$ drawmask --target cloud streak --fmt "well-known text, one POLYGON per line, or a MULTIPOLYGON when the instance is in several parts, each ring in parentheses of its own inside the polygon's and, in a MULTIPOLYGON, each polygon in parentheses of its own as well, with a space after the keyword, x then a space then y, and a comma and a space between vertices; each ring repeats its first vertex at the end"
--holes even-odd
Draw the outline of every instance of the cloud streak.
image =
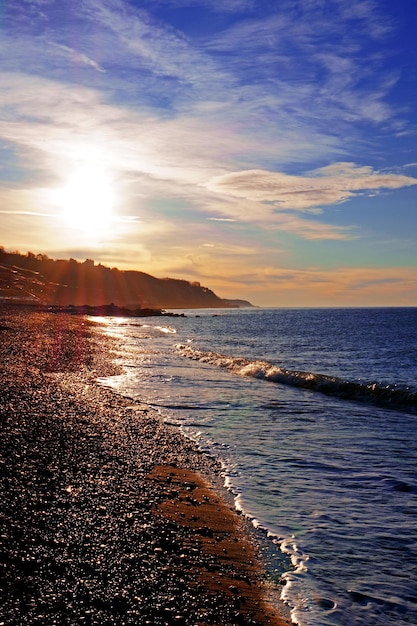
POLYGON ((383 189, 396 189, 417 184, 417 178, 410 177, 393 173, 380 173, 367 166, 359 166, 353 163, 341 162, 315 170, 304 176, 289 175, 284 173, 259 170, 250 170, 230 173, 213 179, 208 185, 209 189, 239 197, 261 202, 271 202, 276 210, 284 209, 289 210, 304 211, 314 208, 345 202, 359 192, 373 192, 383 189))
POLYGON ((218 288, 226 292, 240 293, 244 288, 250 299, 262 305, 268 305, 271 288, 276 296, 276 305, 286 307, 311 306, 346 306, 390 306, 394 300, 396 306, 414 306, 413 294, 417 287, 417 269, 408 267, 391 268, 387 266, 378 268, 366 267, 343 267, 330 270, 321 268, 278 268, 265 266, 257 272, 235 273, 232 281, 227 273, 217 277, 218 288))

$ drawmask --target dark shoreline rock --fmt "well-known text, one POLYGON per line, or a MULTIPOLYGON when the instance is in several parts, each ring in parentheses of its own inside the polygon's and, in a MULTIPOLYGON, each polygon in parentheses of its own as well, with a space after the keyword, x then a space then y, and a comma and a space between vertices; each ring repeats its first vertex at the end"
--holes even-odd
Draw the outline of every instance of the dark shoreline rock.
POLYGON ((58 306, 52 306, 47 309, 52 313, 65 313, 75 315, 100 316, 103 317, 107 316, 116 317, 144 317, 157 316, 180 317, 185 317, 184 313, 180 314, 171 312, 167 312, 161 309, 142 308, 130 309, 118 306, 112 303, 113 304, 94 306, 90 305, 62 307, 58 306))
POLYGON ((168 312, 162 309, 146 308, 140 308, 132 309, 116 305, 113 303, 105 305, 71 305, 65 306, 36 303, 17 303, 7 302, 0 305, 4 310, 15 311, 41 312, 59 314, 64 314, 84 316, 115 317, 149 317, 154 316, 181 317, 185 317, 185 313, 180 313, 168 312))

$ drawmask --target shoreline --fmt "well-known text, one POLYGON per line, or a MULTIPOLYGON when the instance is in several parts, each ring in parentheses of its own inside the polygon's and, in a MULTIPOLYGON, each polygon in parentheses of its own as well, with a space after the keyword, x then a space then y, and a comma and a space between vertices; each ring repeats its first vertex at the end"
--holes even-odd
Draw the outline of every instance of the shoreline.
POLYGON ((111 353, 118 343, 104 335, 97 324, 85 318, 61 314, 31 313, 5 307, 0 310, 1 365, 2 371, 0 386, 4 455, 2 462, 2 575, 5 591, 2 613, 5 624, 230 624, 289 625, 284 606, 281 615, 267 601, 263 566, 256 546, 243 520, 220 490, 220 465, 173 427, 163 423, 157 413, 98 385, 95 379, 116 373, 111 353))

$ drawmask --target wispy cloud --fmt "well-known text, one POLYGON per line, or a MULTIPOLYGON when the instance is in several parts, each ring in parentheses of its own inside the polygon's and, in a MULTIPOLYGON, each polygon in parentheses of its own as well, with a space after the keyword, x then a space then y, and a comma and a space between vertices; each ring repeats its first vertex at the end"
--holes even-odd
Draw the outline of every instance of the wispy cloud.
POLYGON ((208 220, 222 222, 232 222, 232 223, 236 221, 235 219, 229 218, 223 218, 209 217, 208 220))
POLYGON ((257 0, 223 0, 223 2, 218 2, 218 0, 144 0, 143 5, 148 7, 157 6, 194 9, 195 7, 208 8, 216 12, 239 12, 252 9, 256 4, 257 0))
POLYGON ((224 62, 233 75, 236 83, 248 93, 250 86, 257 91, 257 97, 251 98, 252 105, 267 114, 269 123, 277 115, 281 120, 291 114, 292 125, 306 123, 326 134, 322 120, 332 121, 333 132, 337 134, 345 131, 349 122, 363 120, 377 124, 396 118, 396 113, 386 101, 386 96, 398 77, 394 74, 388 77, 382 52, 369 45, 370 40, 389 36, 391 28, 386 18, 382 17, 375 2, 329 0, 324 7, 323 3, 311 2, 296 3, 285 0, 278 5, 273 3, 264 18, 249 17, 206 41, 206 50, 225 55, 224 62), (271 109, 265 108, 266 92, 271 96, 271 109), (258 91, 261 80, 263 92, 258 91))
POLYGON ((94 60, 87 55, 88 54, 83 53, 76 49, 60 44, 51 41, 50 45, 52 54, 61 55, 63 59, 67 60, 70 63, 74 64, 79 63, 91 67, 100 72, 106 71, 94 60))
POLYGON ((276 210, 282 209, 304 211, 316 207, 320 207, 344 202, 353 197, 357 192, 374 191, 381 189, 394 189, 417 184, 417 178, 391 173, 374 172, 369 166, 358 166, 353 163, 343 162, 334 164, 313 171, 304 176, 290 175, 278 172, 271 172, 259 170, 250 170, 230 173, 213 179, 209 184, 210 189, 235 196, 263 202, 267 201, 273 203, 276 210))

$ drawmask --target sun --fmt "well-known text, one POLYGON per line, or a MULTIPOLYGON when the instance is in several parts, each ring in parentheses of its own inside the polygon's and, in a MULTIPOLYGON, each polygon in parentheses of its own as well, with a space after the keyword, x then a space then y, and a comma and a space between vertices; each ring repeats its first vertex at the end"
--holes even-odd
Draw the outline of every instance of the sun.
POLYGON ((115 195, 110 175, 103 169, 94 165, 82 165, 75 170, 64 187, 59 192, 59 202, 63 216, 69 226, 86 234, 91 234, 109 230, 114 217, 115 195))

